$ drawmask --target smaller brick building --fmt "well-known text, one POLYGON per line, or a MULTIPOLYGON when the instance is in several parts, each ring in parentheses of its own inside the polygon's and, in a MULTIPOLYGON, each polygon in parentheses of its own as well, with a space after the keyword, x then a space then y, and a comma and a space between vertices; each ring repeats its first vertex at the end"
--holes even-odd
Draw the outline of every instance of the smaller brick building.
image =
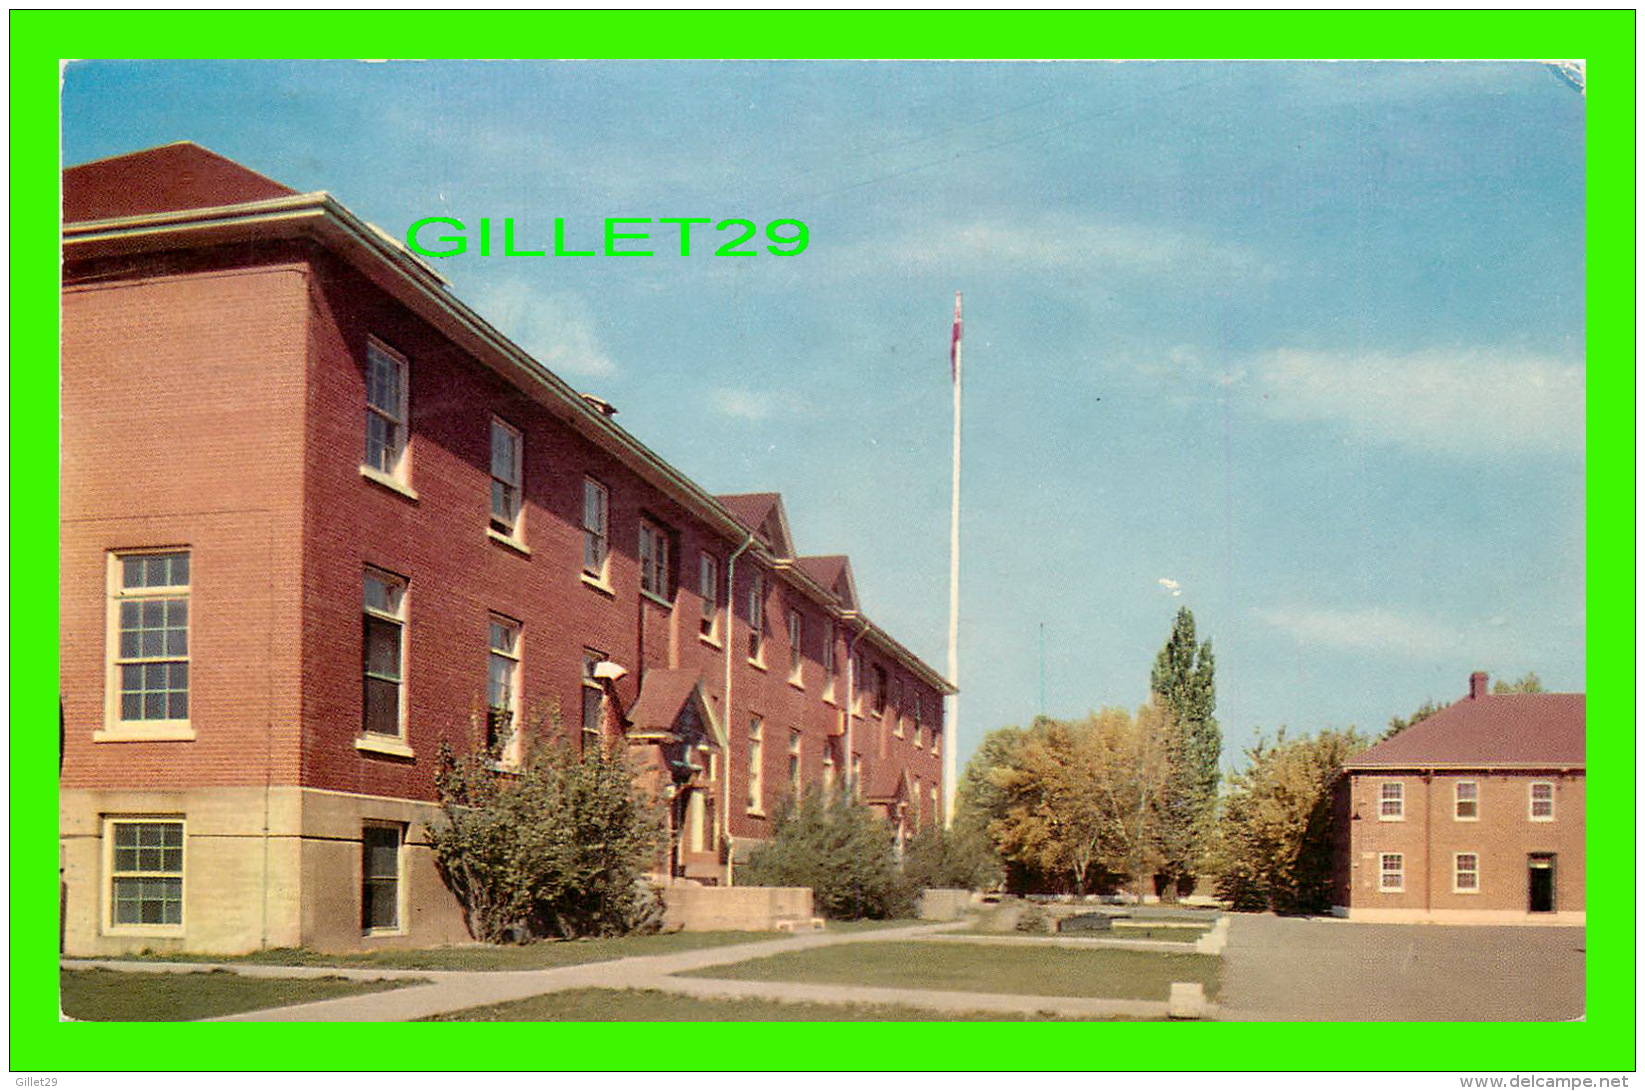
POLYGON ((1472 674, 1467 697, 1366 751, 1345 766, 1335 787, 1336 831, 1334 913, 1357 920, 1486 923, 1582 924, 1585 920, 1585 696, 1579 693, 1489 694, 1485 673, 1472 674))

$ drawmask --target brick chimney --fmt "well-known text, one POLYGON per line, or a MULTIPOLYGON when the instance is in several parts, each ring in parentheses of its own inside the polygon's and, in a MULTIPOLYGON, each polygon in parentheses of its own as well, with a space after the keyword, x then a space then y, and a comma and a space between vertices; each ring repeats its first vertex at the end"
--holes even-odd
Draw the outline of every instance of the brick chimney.
POLYGON ((1470 674, 1469 691, 1469 699, 1481 699, 1488 694, 1488 673, 1481 671, 1477 671, 1470 674))

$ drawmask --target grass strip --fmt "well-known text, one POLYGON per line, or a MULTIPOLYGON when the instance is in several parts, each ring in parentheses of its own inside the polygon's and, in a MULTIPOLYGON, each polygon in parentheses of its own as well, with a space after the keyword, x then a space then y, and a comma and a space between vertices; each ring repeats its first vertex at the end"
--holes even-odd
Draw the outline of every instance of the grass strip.
POLYGON ((247 978, 225 970, 172 973, 131 972, 93 969, 60 972, 60 1002, 64 1015, 83 1021, 186 1021, 388 990, 424 983, 416 980, 358 981, 335 977, 292 979, 247 978))
POLYGON ((699 1022, 876 1022, 973 1021, 978 1022, 1123 1021, 1122 1017, 1081 1019, 1044 1013, 951 1012, 900 1005, 828 1004, 747 999, 698 998, 654 990, 613 990, 590 988, 559 992, 429 1017, 420 1021, 487 1022, 699 1022))

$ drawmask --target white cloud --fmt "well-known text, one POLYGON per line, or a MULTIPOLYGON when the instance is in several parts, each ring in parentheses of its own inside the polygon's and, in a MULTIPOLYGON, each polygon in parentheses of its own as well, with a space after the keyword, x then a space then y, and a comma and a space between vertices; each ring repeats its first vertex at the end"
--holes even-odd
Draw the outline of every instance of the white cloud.
POLYGON ((1209 280, 1246 283, 1270 279, 1276 271, 1254 252, 1233 244, 1164 227, 1114 222, 1072 222, 1064 215, 980 218, 966 222, 943 222, 917 228, 898 237, 845 247, 835 252, 843 267, 858 277, 864 269, 891 264, 915 273, 1017 273, 1058 277, 1123 276, 1130 279, 1209 280))
POLYGON ((1584 371, 1581 364, 1549 357, 1477 349, 1471 350, 1431 350, 1407 355, 1334 353, 1279 350, 1258 359, 1254 379, 1263 412, 1276 419, 1333 422, 1363 440, 1451 455, 1492 458, 1509 451, 1580 456, 1584 445, 1584 371))
POLYGON ((1166 577, 1158 578, 1158 584, 1164 589, 1170 592, 1173 597, 1180 597, 1181 593, 1181 586, 1178 580, 1166 577))
POLYGON ((540 293, 521 280, 505 280, 475 291, 471 306, 553 372, 566 376, 603 378, 615 375, 618 368, 599 342, 593 313, 581 296, 568 293, 540 293))
POLYGON ((1300 642, 1341 650, 1392 653, 1408 657, 1453 656, 1458 652, 1473 649, 1484 643, 1495 645, 1501 641, 1501 630, 1474 633, 1433 619, 1401 614, 1382 608, 1335 610, 1295 607, 1259 608, 1252 611, 1259 620, 1285 632, 1300 642))
POLYGON ((780 408, 778 401, 770 394, 739 388, 719 388, 710 393, 710 402, 714 409, 725 416, 752 421, 763 421, 773 416, 780 408))

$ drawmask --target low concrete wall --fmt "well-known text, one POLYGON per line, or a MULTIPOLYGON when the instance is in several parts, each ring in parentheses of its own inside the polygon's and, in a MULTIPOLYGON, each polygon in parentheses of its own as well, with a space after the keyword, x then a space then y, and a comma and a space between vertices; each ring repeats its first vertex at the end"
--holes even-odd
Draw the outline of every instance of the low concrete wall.
POLYGON ((950 921, 963 918, 972 903, 971 891, 964 889, 942 889, 925 889, 919 897, 918 914, 919 918, 925 920, 950 921))
POLYGON ((809 888, 736 887, 706 887, 680 884, 662 888, 665 907, 663 925, 666 930, 703 931, 776 931, 784 922, 811 921, 813 914, 813 891, 809 888))

